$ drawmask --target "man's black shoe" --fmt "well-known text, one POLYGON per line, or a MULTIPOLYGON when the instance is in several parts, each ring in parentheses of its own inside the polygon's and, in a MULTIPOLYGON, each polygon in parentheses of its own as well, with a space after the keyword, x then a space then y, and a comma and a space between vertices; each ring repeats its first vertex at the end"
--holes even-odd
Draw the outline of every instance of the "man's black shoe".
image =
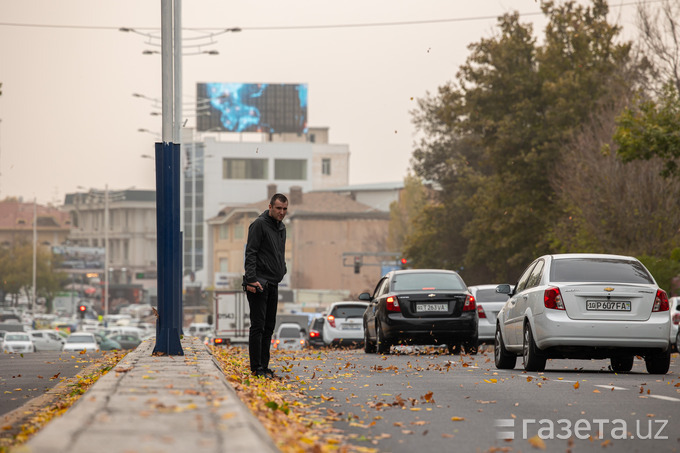
POLYGON ((266 375, 266 371, 263 369, 257 369, 252 371, 252 375, 256 377, 269 377, 266 375))
POLYGON ((275 379, 279 377, 269 368, 267 368, 263 370, 265 377, 272 379, 275 379))

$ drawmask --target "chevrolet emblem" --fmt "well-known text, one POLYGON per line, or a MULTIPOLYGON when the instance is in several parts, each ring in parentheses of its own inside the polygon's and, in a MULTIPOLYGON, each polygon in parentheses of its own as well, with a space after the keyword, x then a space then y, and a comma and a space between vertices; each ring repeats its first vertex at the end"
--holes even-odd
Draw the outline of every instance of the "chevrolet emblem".
POLYGON ((431 298, 436 296, 436 294, 432 293, 427 295, 429 296, 427 297, 430 297, 431 298))
POLYGON ((604 288, 604 291, 610 292, 614 291, 614 288, 609 287, 605 287, 607 288, 604 288))

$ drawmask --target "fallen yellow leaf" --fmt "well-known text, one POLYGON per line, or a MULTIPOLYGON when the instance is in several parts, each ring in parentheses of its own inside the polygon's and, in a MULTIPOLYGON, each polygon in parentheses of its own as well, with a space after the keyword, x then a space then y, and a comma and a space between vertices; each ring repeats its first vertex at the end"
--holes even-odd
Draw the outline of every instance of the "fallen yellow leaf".
POLYGON ((453 421, 464 421, 465 419, 466 418, 462 417, 455 416, 450 419, 453 421))
POLYGON ((528 441, 532 446, 532 447, 544 450, 546 449, 546 445, 544 441, 537 435, 528 439, 528 441))

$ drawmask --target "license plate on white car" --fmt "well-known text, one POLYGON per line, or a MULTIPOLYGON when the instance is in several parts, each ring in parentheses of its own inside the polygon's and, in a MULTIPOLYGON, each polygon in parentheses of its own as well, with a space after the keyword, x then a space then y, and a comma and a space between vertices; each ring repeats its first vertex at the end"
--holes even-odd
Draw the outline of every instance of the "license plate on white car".
POLYGON ((343 324, 342 326, 342 330, 360 330, 361 328, 361 324, 343 324))
POLYGON ((420 303, 416 305, 416 312, 448 312, 448 304, 444 303, 420 303))
POLYGON ((631 311, 631 301, 586 301, 586 309, 594 311, 631 311))

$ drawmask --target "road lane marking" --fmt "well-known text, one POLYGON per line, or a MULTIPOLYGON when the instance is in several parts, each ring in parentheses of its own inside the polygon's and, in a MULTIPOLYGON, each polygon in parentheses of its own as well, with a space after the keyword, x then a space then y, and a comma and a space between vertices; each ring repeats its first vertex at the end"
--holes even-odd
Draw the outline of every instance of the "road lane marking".
POLYGON ((645 396, 655 398, 667 401, 680 402, 680 399, 678 398, 671 397, 662 395, 654 395, 650 394, 645 396))
POLYGON ((630 389, 615 386, 609 385, 595 385, 593 386, 612 390, 628 390, 630 389))

